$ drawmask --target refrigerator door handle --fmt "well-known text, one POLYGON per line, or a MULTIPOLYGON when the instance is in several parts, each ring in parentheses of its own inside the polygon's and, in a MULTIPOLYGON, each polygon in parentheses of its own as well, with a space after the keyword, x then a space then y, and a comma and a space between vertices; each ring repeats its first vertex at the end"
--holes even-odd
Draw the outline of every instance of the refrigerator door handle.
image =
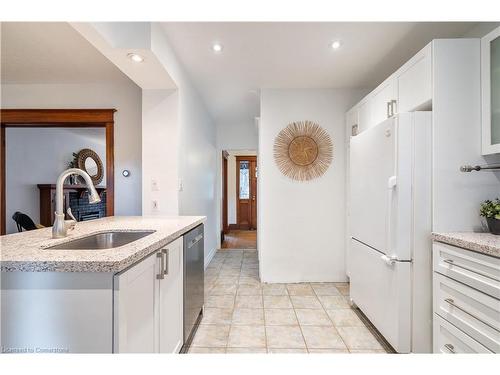
POLYGON ((395 256, 390 256, 390 257, 386 255, 382 255, 381 258, 387 265, 392 266, 396 263, 397 259, 395 256))
POLYGON ((388 178, 387 187, 387 214, 386 218, 387 222, 386 227, 386 244, 387 254, 392 254, 392 207, 393 195, 395 188, 397 185, 397 176, 392 176, 388 178))

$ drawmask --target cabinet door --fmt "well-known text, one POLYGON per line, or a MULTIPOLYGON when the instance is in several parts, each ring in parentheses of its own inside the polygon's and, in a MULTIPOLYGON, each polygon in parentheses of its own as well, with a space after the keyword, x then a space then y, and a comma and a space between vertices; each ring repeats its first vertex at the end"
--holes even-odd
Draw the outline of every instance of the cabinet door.
POLYGON ((423 52, 421 59, 418 60, 398 77, 399 101, 399 112, 406 112, 418 110, 430 109, 432 96, 431 49, 427 47, 423 52))
POLYGON ((345 210, 346 208, 345 217, 346 228, 345 239, 345 255, 346 273, 349 277, 349 259, 351 238, 350 229, 350 143, 351 137, 356 135, 359 130, 359 111, 358 107, 355 107, 346 113, 346 128, 345 141, 346 153, 345 170, 346 168, 345 181, 346 186, 345 193, 345 210))
POLYGON ((369 128, 372 124, 371 120, 370 107, 370 99, 369 99, 359 105, 358 114, 358 133, 360 133, 365 130, 369 128))
POLYGON ((482 99, 482 151, 483 155, 496 153, 500 153, 500 26, 481 39, 481 77, 482 99))
POLYGON ((183 277, 182 254, 183 240, 182 237, 164 247, 161 251, 163 256, 163 279, 160 278, 158 298, 159 302, 158 319, 159 324, 158 333, 159 351, 162 353, 178 353, 182 347, 183 341, 183 277))
POLYGON ((114 353, 152 353, 156 351, 155 338, 155 296, 158 283, 156 277, 158 273, 158 268, 157 255, 153 254, 142 261, 119 274, 115 275, 114 282, 114 353))
POLYGON ((374 93, 370 100, 370 110, 371 116, 370 123, 370 127, 378 124, 397 113, 397 80, 392 79, 387 82, 374 93), (391 102, 393 102, 392 107, 391 102))

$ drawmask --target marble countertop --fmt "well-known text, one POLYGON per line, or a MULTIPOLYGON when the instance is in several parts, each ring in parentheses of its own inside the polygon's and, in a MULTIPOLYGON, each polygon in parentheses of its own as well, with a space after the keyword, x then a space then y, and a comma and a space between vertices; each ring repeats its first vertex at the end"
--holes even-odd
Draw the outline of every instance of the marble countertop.
POLYGON ((116 216, 90 221, 77 223, 76 228, 68 233, 67 238, 57 239, 51 239, 51 228, 47 228, 2 236, 0 238, 0 264, 2 272, 20 271, 27 272, 110 272, 115 273, 124 269, 150 254, 159 248, 171 242, 205 221, 207 217, 201 216, 160 216, 140 217, 126 216, 120 217, 116 216), (154 233, 123 246, 110 249, 98 250, 48 250, 47 247, 70 241, 96 233, 109 231, 110 230, 128 231, 143 230, 154 230, 154 233))
POLYGON ((500 235, 494 235, 490 233, 470 232, 452 232, 448 233, 432 233, 433 240, 445 243, 473 251, 500 258, 500 235))

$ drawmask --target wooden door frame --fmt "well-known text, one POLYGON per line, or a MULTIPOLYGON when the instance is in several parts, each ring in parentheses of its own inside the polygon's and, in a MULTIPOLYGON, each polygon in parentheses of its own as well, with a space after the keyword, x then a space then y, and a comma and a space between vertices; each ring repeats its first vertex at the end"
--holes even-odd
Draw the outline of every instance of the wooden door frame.
POLYGON ((222 154, 222 217, 221 240, 221 244, 224 240, 224 235, 229 233, 228 216, 228 161, 229 153, 223 149, 222 154))
POLYGON ((1 178, 0 189, 0 197, 1 203, 0 218, 1 222, 0 229, 0 234, 4 235, 6 231, 6 166, 5 162, 6 152, 6 146, 5 129, 9 127, 14 128, 105 128, 106 136, 106 216, 114 216, 114 114, 117 109, 1 109, 0 113, 1 139, 1 145, 0 150, 1 154, 0 173, 1 178))
MULTIPOLYGON (((236 157, 235 155, 236 161, 236 221, 237 221, 236 225, 238 229, 242 229, 240 228, 239 217, 239 199, 240 201, 239 194, 240 187, 239 178, 239 161, 244 160, 253 161, 257 162, 257 156, 255 155, 251 155, 247 156, 243 155, 237 155, 236 157)), ((249 221, 251 226, 251 218, 252 214, 250 209, 250 219, 249 221)), ((250 191, 250 198, 252 194, 252 191, 250 191)), ((250 184, 250 188, 251 190, 251 186, 250 184)))

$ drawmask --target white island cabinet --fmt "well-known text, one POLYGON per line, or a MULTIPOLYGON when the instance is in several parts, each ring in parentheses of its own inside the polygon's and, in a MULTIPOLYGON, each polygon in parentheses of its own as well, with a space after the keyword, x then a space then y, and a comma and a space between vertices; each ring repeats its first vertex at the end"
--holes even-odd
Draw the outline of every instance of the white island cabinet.
POLYGON ((185 281, 184 262, 184 238, 196 229, 197 233, 203 233, 203 223, 207 218, 199 216, 176 216, 172 217, 110 217, 79 223, 67 238, 52 239, 51 227, 0 237, 1 259, 1 308, 0 352, 5 353, 179 353, 184 343, 184 284, 189 282, 189 276, 185 281), (120 246, 103 249, 84 248, 72 249, 63 245, 103 232, 127 232, 131 231, 148 232, 144 237, 120 246))
POLYGON ((183 295, 182 238, 179 238, 128 269, 114 276, 114 353, 178 353, 182 347, 183 339, 183 295))

